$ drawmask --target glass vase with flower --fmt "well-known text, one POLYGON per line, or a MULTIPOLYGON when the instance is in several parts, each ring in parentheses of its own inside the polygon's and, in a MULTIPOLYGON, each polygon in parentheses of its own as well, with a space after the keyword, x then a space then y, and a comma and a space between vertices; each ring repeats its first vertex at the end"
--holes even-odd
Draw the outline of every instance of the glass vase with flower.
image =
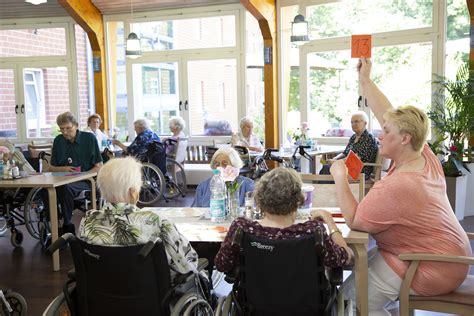
POLYGON ((226 185, 227 192, 226 197, 226 214, 232 219, 236 219, 239 215, 239 204, 240 199, 239 194, 239 190, 241 183, 237 178, 239 175, 240 169, 229 165, 224 168, 219 167, 221 176, 222 176, 226 185))

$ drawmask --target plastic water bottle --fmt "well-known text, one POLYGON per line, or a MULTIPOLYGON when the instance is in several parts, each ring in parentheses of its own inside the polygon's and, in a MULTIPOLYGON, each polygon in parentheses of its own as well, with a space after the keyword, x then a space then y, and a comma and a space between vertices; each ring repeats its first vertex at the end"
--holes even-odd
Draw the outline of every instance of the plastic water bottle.
POLYGON ((219 170, 213 170, 214 175, 211 179, 210 186, 211 195, 210 200, 210 217, 212 222, 220 222, 225 220, 225 207, 226 187, 224 182, 222 178, 219 173, 219 170))

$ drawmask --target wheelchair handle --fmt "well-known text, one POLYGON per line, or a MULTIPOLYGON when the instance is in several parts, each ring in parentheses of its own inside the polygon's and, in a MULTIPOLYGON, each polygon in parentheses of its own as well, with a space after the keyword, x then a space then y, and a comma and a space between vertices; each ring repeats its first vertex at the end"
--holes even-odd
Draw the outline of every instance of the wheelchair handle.
POLYGON ((139 257, 143 259, 145 259, 149 254, 152 250, 154 248, 155 244, 153 241, 148 241, 140 250, 138 254, 139 257))
POLYGON ((69 239, 72 239, 76 237, 73 234, 69 233, 65 233, 60 237, 52 244, 47 248, 47 252, 51 254, 53 253, 57 250, 66 245, 69 241, 69 239))

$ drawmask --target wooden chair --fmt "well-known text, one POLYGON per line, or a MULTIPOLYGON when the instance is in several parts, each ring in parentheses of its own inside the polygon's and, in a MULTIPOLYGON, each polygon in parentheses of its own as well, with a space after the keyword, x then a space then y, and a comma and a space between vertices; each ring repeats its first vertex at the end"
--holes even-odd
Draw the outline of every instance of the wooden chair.
MULTIPOLYGON (((465 281, 455 290, 447 294, 432 296, 422 296, 409 294, 413 278, 421 261, 432 261, 461 263, 470 265, 474 265, 474 257, 428 254, 413 254, 402 254, 399 256, 401 260, 410 261, 410 264, 403 281, 400 293, 400 316, 406 316, 411 315, 414 309, 433 311, 447 313, 458 314, 464 316, 470 316, 474 315, 474 275, 468 275, 465 281)), ((467 233, 470 240, 474 240, 474 233, 467 233)))
POLYGON ((36 143, 32 142, 28 144, 28 149, 31 158, 38 158, 40 152, 45 152, 49 154, 53 153, 52 152, 52 150, 53 144, 49 142, 47 143, 36 143))
POLYGON ((370 178, 370 179, 366 180, 366 186, 365 184, 366 189, 370 189, 375 183, 375 182, 379 181, 382 177, 388 170, 391 164, 391 160, 383 157, 378 152, 374 163, 363 163, 364 166, 372 166, 373 168, 370 178))
MULTIPOLYGON (((337 196, 335 184, 317 183, 323 181, 335 181, 332 175, 301 174, 301 178, 304 183, 312 184, 314 188, 313 193, 313 207, 339 207, 337 196)), ((360 202, 365 195, 365 187, 364 174, 360 174, 358 180, 354 181, 350 178, 350 187, 353 194, 356 199, 360 202)))

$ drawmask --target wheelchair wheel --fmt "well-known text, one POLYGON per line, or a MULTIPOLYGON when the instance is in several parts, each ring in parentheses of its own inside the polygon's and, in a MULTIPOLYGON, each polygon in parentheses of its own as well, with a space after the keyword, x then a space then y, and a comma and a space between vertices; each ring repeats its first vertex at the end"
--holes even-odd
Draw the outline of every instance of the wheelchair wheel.
POLYGON ((7 223, 6 219, 2 216, 0 216, 0 237, 4 235, 7 231, 8 230, 7 223))
POLYGON ((142 168, 143 173, 142 176, 142 186, 140 192, 139 198, 139 202, 144 205, 150 205, 156 202, 163 196, 163 192, 165 187, 165 180, 164 176, 158 167, 150 163, 144 162, 142 168))
POLYGON ((212 308, 210 306, 201 296, 195 293, 187 293, 182 296, 176 303, 173 307, 172 311, 170 316, 175 316, 196 315, 208 315, 212 316, 213 314, 212 308))
POLYGON ((167 159, 166 163, 167 173, 166 185, 166 189, 164 193, 166 198, 175 198, 179 196, 186 197, 186 192, 187 186, 185 173, 184 169, 181 164, 172 159, 167 159))
POLYGON ((23 296, 18 293, 9 291, 11 292, 8 292, 4 294, 5 298, 9 305, 12 310, 12 312, 9 311, 7 307, 1 301, 0 303, 2 307, 2 315, 15 316, 25 316, 27 313, 27 305, 26 301, 23 296))
POLYGON ((40 222, 45 220, 45 205, 41 197, 40 191, 41 193, 42 188, 33 188, 28 194, 23 207, 25 224, 26 227, 31 236, 36 239, 40 239, 40 222))
POLYGON ((39 224, 39 238, 41 246, 43 249, 47 249, 51 244, 51 239, 52 239, 50 226, 49 222, 45 220, 46 221, 41 221, 39 224))
POLYGON ((23 239, 23 234, 22 232, 17 230, 14 227, 11 232, 11 240, 10 238, 11 244, 15 247, 20 247, 22 243, 23 239))

